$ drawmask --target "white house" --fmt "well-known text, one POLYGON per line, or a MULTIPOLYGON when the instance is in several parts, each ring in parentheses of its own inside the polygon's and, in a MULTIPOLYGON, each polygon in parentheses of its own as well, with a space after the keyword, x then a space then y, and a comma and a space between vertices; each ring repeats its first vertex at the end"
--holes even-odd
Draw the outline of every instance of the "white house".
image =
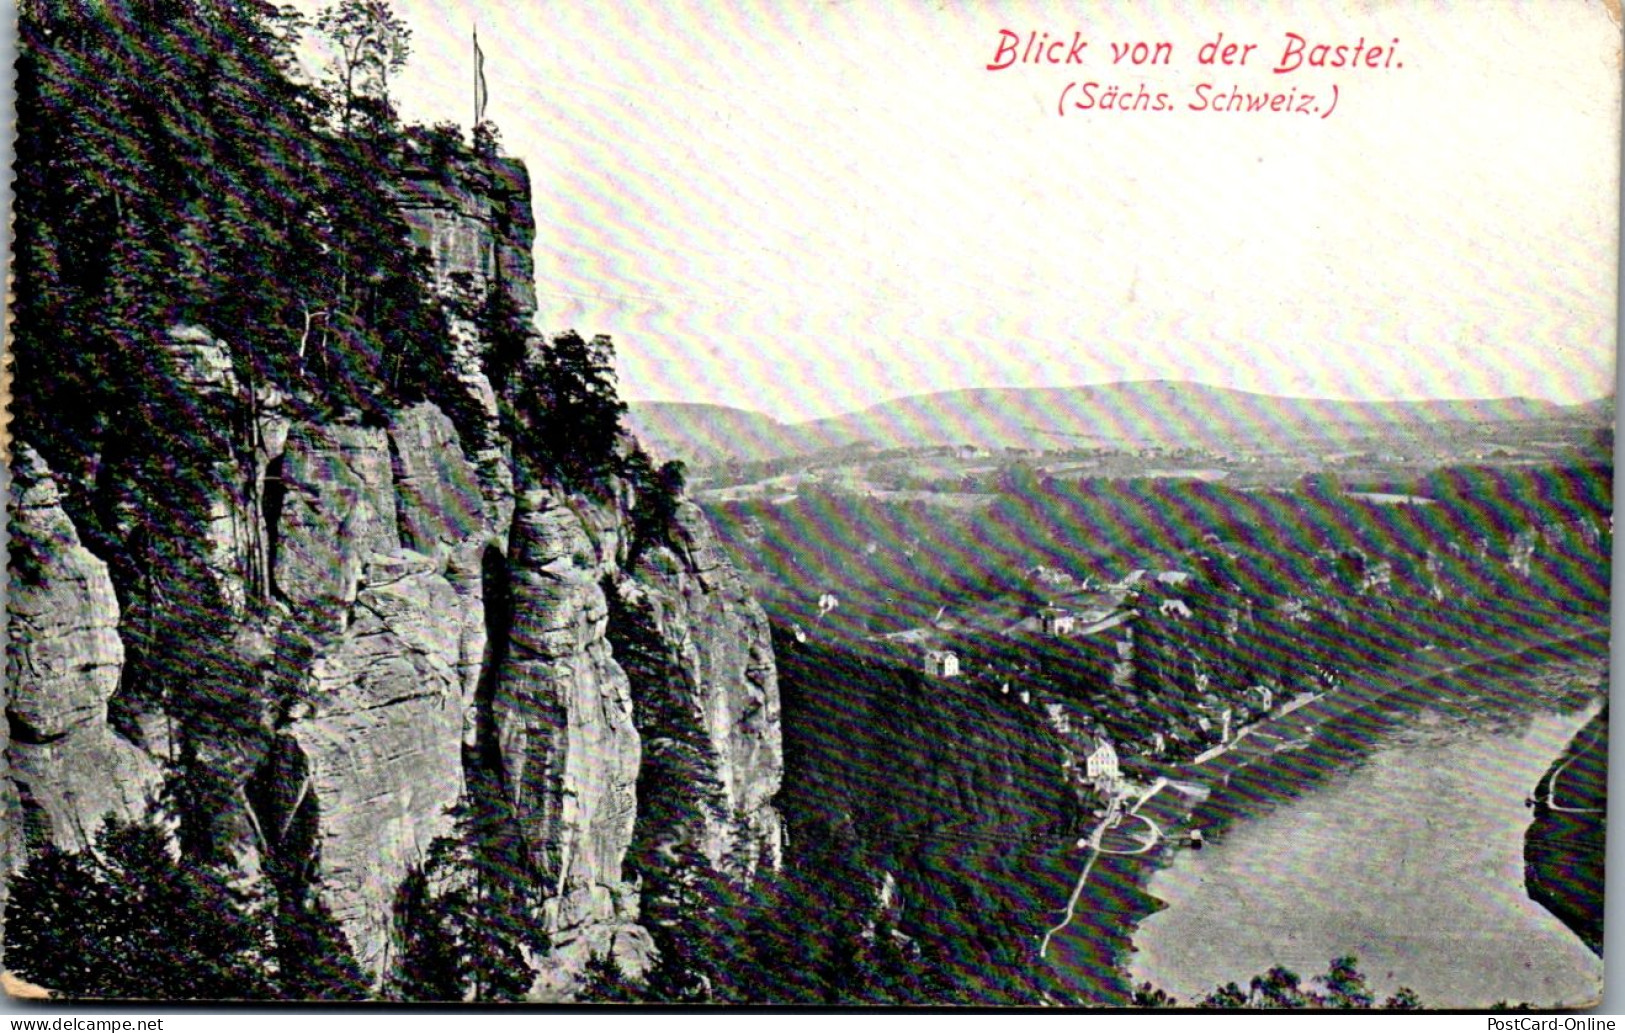
POLYGON ((1194 615, 1189 607, 1183 600, 1175 598, 1162 600, 1159 605, 1159 611, 1161 615, 1166 616, 1172 615, 1182 619, 1189 619, 1194 615))
POLYGON ((925 673, 931 677, 950 678, 957 677, 960 673, 960 664, 957 655, 951 651, 943 650, 930 650, 925 655, 925 673))
POLYGON ((1044 634, 1055 637, 1063 637, 1073 634, 1076 629, 1077 619, 1075 615, 1067 611, 1056 608, 1047 608, 1040 614, 1042 630, 1044 634))
POLYGON ((1040 586, 1063 590, 1070 589, 1076 586, 1076 579, 1064 570, 1040 564, 1027 571, 1028 578, 1040 586))
POLYGON ((1249 691, 1259 693, 1260 709, 1267 712, 1273 707, 1274 693, 1272 689, 1266 685, 1259 684, 1251 687, 1249 691))
POLYGON ((1086 760, 1086 775, 1093 780, 1120 778, 1119 761, 1117 753, 1109 741, 1102 737, 1096 737, 1093 742, 1093 748, 1086 760))
POLYGON ((1053 702, 1045 704, 1045 711, 1050 725, 1058 734, 1069 735, 1071 731, 1070 715, 1063 704, 1053 702))

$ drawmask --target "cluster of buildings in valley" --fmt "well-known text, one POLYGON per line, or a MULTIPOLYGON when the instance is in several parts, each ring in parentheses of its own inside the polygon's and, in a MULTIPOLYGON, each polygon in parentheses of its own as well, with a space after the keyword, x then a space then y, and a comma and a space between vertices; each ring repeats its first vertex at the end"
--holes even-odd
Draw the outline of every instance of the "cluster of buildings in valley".
MULTIPOLYGON (((961 681, 1044 712, 1051 728, 1069 742, 1074 783, 1108 801, 1135 790, 1119 769, 1119 749, 1085 711, 1061 701, 1065 690, 1044 691, 1044 676, 1035 682, 1026 675, 1054 643, 1094 639, 1103 649, 1089 663, 1101 663, 1100 678, 1110 677, 1110 692, 1134 693, 1139 621, 1150 620, 1163 627, 1199 619, 1197 575, 1180 569, 1139 568, 1113 581, 1076 575, 1057 567, 1040 565, 1025 571, 1026 611, 1013 616, 1008 609, 945 617, 946 606, 922 626, 872 637, 894 649, 890 657, 923 673, 928 683, 961 681), (1008 658, 981 660, 984 641, 991 653, 1008 658), (993 647, 995 637, 1014 641, 993 647)), ((1133 752, 1150 760, 1202 750, 1193 760, 1199 764, 1261 732, 1255 718, 1284 716, 1336 684, 1336 673, 1316 666, 1306 671, 1303 685, 1257 684, 1241 696, 1210 691, 1207 665, 1193 656, 1196 682, 1188 710, 1171 726, 1134 745, 1133 752)), ((1335 580, 1342 592, 1365 593, 1387 589, 1397 578, 1394 563, 1353 548, 1316 553, 1317 577, 1323 587, 1335 580)), ((1308 595, 1276 598, 1272 608, 1288 622, 1313 623, 1323 619, 1308 595)), ((1254 618, 1251 598, 1212 616, 1220 622, 1212 630, 1230 636, 1254 618)), ((1222 551, 1225 543, 1214 542, 1210 548, 1222 551)))
MULTIPOLYGON (((1182 571, 1135 570, 1119 581, 1096 587, 1089 578, 1081 582, 1063 571, 1041 566, 1028 572, 1029 583, 1043 586, 1045 600, 1021 620, 998 631, 1005 636, 1041 635, 1053 639, 1085 638, 1126 626, 1142 614, 1134 604, 1150 581, 1165 589, 1187 584, 1193 575, 1182 571)), ((1102 799, 1122 798, 1136 789, 1123 774, 1116 745, 1085 715, 1083 728, 1074 727, 1074 712, 1061 702, 1043 703, 1047 723, 1063 738, 1073 743, 1075 779, 1080 788, 1091 788, 1102 799)), ((895 643, 913 648, 924 676, 934 681, 958 679, 969 672, 957 651, 941 645, 937 632, 954 626, 941 623, 935 628, 919 628, 882 637, 895 643)), ((1127 638, 1114 649, 1113 683, 1125 683, 1132 669, 1132 638, 1127 638)), ((1189 618, 1193 614, 1182 599, 1162 599, 1158 612, 1164 616, 1189 618)), ((1025 687, 1013 689, 1009 680, 998 681, 1000 695, 1013 695, 1026 705, 1034 703, 1033 693, 1025 687)))
MULTIPOLYGON (((1042 567, 1029 572, 1030 581, 1043 583, 1055 590, 1025 618, 1001 630, 1009 637, 1040 635, 1052 639, 1079 639, 1122 628, 1121 634, 1112 636, 1111 679, 1118 689, 1131 684, 1135 638, 1129 624, 1142 616, 1142 608, 1165 620, 1189 620, 1195 616, 1191 606, 1176 593, 1194 577, 1186 571, 1137 569, 1115 582, 1096 587, 1087 579, 1080 584, 1065 573, 1042 567), (1149 590, 1156 601, 1143 602, 1149 590)), ((1122 773, 1117 745, 1085 714, 1082 727, 1076 727, 1077 711, 1062 702, 1040 700, 1049 726, 1072 745, 1075 784, 1107 800, 1131 794, 1137 789, 1122 773)), ((1209 695, 1190 716, 1191 725, 1212 745, 1195 759, 1206 761, 1252 733, 1247 713, 1288 713, 1313 697, 1305 692, 1290 698, 1267 685, 1255 686, 1243 712, 1209 695)), ((957 651, 943 645, 939 632, 955 625, 939 623, 935 628, 919 628, 883 637, 895 643, 911 647, 925 676, 933 681, 958 679, 970 673, 957 651)), ((1001 695, 1013 695, 1027 706, 1034 703, 1034 692, 1001 679, 993 681, 1001 695)), ((1146 748, 1148 757, 1161 757, 1171 744, 1168 736, 1158 732, 1146 748)), ((1368 564, 1362 572, 1365 581, 1384 580, 1391 574, 1386 564, 1368 564)), ((1207 675, 1199 675, 1199 688, 1206 687, 1207 675)))
MULTIPOLYGON (((1181 571, 1164 571, 1153 573, 1145 569, 1136 569, 1119 581, 1095 588, 1090 578, 1080 583, 1071 575, 1052 567, 1039 566, 1028 572, 1029 583, 1047 590, 1039 593, 1049 598, 1027 616, 1002 630, 1007 637, 1035 633, 1058 639, 1090 637, 1125 625, 1139 617, 1141 611, 1133 605, 1147 579, 1172 588, 1189 582, 1191 574, 1181 571)), ((958 678, 965 671, 959 656, 951 649, 935 647, 931 630, 922 628, 880 636, 889 640, 919 646, 923 673, 932 679, 958 678)), ((1182 599, 1172 598, 1159 602, 1159 615, 1190 618, 1192 611, 1182 599)))

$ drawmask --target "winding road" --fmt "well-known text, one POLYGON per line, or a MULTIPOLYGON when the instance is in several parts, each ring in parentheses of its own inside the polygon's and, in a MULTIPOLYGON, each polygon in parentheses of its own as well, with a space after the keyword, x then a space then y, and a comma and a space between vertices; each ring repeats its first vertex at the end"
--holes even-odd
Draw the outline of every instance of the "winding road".
POLYGON ((1556 802, 1558 781, 1561 775, 1577 760, 1584 756, 1595 746, 1602 727, 1600 723, 1593 722, 1591 726, 1591 737, 1584 747, 1575 751, 1573 755, 1554 771, 1548 781, 1546 804, 1550 810, 1557 813, 1578 814, 1591 814, 1604 813, 1603 809, 1595 808, 1574 808, 1562 806, 1556 802))
POLYGON ((1140 797, 1126 814, 1146 822, 1152 834, 1136 851, 1105 850, 1102 845, 1104 834, 1119 820, 1122 798, 1114 797, 1108 806, 1107 812, 1086 841, 1080 841, 1080 847, 1088 850, 1088 856, 1066 907, 1062 922, 1045 932, 1040 944, 1040 957, 1045 957, 1052 938, 1070 925, 1075 916, 1075 911, 1095 862, 1101 854, 1121 856, 1133 856, 1147 852, 1161 840, 1162 832, 1150 818, 1138 814, 1139 809, 1169 783, 1167 779, 1159 777, 1140 797))
POLYGON ((1146 816, 1131 811, 1128 816, 1136 818, 1146 824, 1150 831, 1150 836, 1141 841, 1139 846, 1132 850, 1121 850, 1109 849, 1102 845, 1096 847, 1097 852, 1104 854, 1118 856, 1136 856, 1146 853, 1159 842, 1163 835, 1160 829, 1153 820, 1146 816))

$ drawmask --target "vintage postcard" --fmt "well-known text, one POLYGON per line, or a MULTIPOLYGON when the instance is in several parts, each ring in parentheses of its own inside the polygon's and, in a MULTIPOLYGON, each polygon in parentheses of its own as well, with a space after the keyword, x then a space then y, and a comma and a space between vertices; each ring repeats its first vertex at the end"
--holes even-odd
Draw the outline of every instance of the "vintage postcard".
POLYGON ((7 641, 0 821, 6 987, 55 1000, 525 1002, 1166 1009, 1582 1009, 1601 1001, 1621 88, 1619 3, 937 3, 920 0, 623 4, 450 0, 20 0, 11 266, 7 641))

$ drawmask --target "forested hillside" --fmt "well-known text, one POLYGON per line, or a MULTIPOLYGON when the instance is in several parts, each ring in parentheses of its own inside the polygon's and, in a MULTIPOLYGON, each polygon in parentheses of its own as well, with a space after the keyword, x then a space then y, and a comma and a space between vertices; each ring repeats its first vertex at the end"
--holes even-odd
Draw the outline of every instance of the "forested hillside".
POLYGON ((624 431, 609 338, 534 328, 531 189, 525 163, 502 152, 495 126, 402 126, 389 87, 411 53, 410 31, 386 3, 340 0, 310 20, 270 3, 179 0, 84 4, 40 1, 21 4, 15 221, 12 551, 0 861, 14 888, 5 904, 8 968, 63 996, 200 998, 566 999, 607 968, 641 980, 657 956, 627 861, 636 825, 743 884, 780 863, 778 688, 765 619, 684 492, 681 466, 657 467, 624 431), (686 777, 714 789, 715 812, 696 825, 660 825, 689 787, 640 778, 643 733, 658 747, 670 730, 632 715, 677 712, 698 759, 686 777), (617 661, 633 639, 661 655, 663 667, 617 661), (309 49, 326 57, 313 75, 295 58, 309 49))

